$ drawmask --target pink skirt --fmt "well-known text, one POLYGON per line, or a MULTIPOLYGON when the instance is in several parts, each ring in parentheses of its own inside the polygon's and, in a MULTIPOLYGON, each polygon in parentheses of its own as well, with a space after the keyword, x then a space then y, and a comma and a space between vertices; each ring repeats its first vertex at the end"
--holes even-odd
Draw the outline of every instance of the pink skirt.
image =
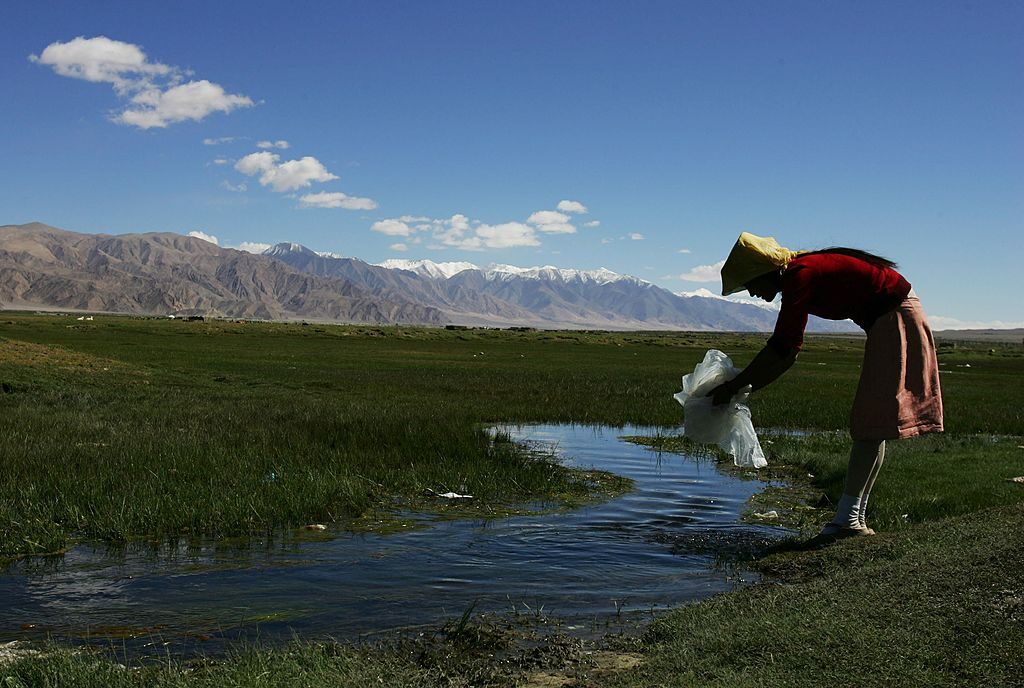
POLYGON ((851 416, 850 435, 855 440, 880 440, 904 438, 943 430, 943 411, 937 361, 933 337, 918 298, 912 293, 894 310, 879 317, 868 331, 861 374, 851 416))

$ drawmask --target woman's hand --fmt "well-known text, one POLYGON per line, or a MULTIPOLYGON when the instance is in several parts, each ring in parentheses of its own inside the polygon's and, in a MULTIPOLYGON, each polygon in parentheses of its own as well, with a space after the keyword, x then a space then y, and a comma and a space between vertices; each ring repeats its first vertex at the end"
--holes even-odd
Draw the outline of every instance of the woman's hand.
POLYGON ((711 390, 707 395, 711 397, 714 406, 718 406, 730 402, 736 392, 733 387, 731 382, 726 382, 711 390))
POLYGON ((713 389, 706 395, 712 398, 713 405, 717 406, 727 403, 739 392, 749 386, 751 391, 755 391, 764 387, 772 382, 792 366, 796 358, 796 351, 791 352, 785 356, 780 355, 774 348, 766 345, 755 357, 748 366, 741 371, 735 378, 713 389))

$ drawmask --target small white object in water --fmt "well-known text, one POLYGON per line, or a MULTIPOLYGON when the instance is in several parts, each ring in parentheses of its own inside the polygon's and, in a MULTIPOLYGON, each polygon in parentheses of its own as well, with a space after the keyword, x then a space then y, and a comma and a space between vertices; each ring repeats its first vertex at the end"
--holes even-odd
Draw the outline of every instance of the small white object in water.
MULTIPOLYGON (((472 499, 473 495, 455 493, 457 492, 451 492, 439 493, 427 487, 423 492, 427 495, 448 499, 472 499)), ((465 489, 464 487, 459 489, 465 489)))
POLYGON ((303 526, 303 530, 320 531, 325 531, 327 528, 327 526, 323 524, 308 524, 310 525, 303 526))
POLYGON ((460 494, 454 492, 438 493, 437 496, 442 498, 449 499, 473 499, 472 495, 468 495, 460 494))

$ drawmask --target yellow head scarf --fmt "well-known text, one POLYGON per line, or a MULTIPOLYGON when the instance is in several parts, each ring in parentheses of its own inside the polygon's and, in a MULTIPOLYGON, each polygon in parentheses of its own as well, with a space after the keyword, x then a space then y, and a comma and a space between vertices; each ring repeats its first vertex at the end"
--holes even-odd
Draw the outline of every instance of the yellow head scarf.
POLYGON ((760 237, 747 232, 742 232, 721 269, 722 285, 722 294, 727 295, 741 291, 746 283, 755 278, 782 268, 791 260, 802 252, 792 251, 779 245, 773 237, 760 237))

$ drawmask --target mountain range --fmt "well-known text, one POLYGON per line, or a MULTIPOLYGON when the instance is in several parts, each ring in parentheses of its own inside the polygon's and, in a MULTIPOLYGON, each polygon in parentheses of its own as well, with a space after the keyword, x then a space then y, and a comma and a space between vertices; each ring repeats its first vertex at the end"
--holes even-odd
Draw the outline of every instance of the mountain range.
MULTIPOLYGON (((11 308, 46 308, 153 315, 195 315, 276 320, 302 319, 357 323, 601 329, 766 331, 772 328, 777 313, 765 308, 715 297, 679 295, 640 279, 606 270, 582 271, 552 267, 524 268, 498 264, 482 269, 472 264, 392 260, 376 265, 353 258, 318 253, 296 243, 279 243, 260 255, 218 246, 203 239, 171 233, 149 233, 115 235, 75 233, 38 223, 0 226, 0 306, 11 308)), ((852 331, 852 324, 817 320, 811 327, 818 331, 852 331)))

